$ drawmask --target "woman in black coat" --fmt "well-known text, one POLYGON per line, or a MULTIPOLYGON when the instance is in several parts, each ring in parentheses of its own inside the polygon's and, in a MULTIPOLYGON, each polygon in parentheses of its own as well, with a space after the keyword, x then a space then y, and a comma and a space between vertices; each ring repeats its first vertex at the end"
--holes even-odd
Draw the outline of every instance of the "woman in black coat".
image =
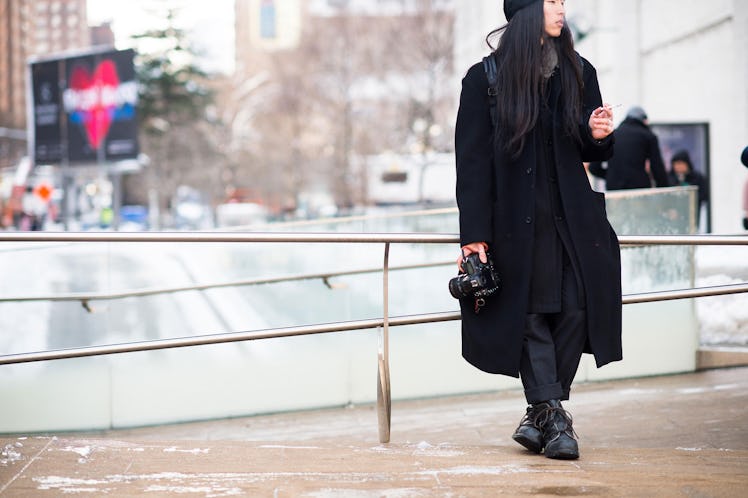
POLYGON ((565 23, 564 0, 504 0, 504 11, 509 23, 491 34, 504 32, 493 55, 498 69, 498 83, 491 89, 482 62, 471 67, 464 78, 456 127, 457 199, 459 210, 462 257, 477 253, 484 263, 489 252, 503 284, 500 292, 481 301, 469 297, 461 299, 463 354, 467 361, 483 371, 521 377, 529 407, 513 438, 531 451, 553 458, 578 458, 578 446, 569 415, 560 404, 566 400, 583 351, 594 353, 598 367, 621 358, 621 311, 620 252, 616 236, 606 219, 604 195, 591 190, 582 162, 608 159, 613 153, 612 108, 602 104, 595 68, 574 51, 571 33, 565 23), (495 95, 495 115, 491 118, 489 90, 495 95))

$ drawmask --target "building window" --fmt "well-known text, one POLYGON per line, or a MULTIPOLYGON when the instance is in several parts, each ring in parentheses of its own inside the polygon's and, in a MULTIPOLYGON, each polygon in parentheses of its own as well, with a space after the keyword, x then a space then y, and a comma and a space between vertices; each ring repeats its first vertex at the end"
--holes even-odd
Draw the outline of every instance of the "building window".
POLYGON ((260 36, 264 39, 272 39, 276 38, 276 8, 274 0, 261 0, 260 9, 260 36))
POLYGON ((408 176, 407 172, 401 171, 388 171, 381 174, 381 181, 384 183, 406 183, 408 176))

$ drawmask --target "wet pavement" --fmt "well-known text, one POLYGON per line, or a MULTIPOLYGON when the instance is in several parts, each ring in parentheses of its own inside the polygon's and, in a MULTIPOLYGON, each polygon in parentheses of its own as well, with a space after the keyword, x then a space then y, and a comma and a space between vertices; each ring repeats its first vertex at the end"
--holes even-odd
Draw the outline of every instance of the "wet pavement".
POLYGON ((566 407, 574 416, 574 426, 580 438, 581 459, 574 461, 557 461, 523 451, 510 437, 525 408, 521 392, 515 391, 393 403, 391 443, 378 442, 376 411, 371 405, 115 431, 48 435, 0 435, 0 496, 234 496, 344 498, 395 497, 592 496, 649 497, 748 497, 748 367, 670 376, 578 385, 566 407))

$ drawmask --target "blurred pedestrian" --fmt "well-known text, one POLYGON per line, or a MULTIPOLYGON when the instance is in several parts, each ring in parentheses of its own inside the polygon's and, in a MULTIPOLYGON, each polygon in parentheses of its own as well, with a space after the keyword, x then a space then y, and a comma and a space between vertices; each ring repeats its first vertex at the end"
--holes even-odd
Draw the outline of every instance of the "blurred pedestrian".
POLYGON ((748 230, 748 180, 744 183, 743 192, 743 226, 744 230, 748 230))
POLYGON ((613 152, 613 110, 602 103, 595 67, 575 52, 563 0, 504 0, 504 12, 509 23, 488 35, 502 34, 498 47, 484 62, 471 66, 463 80, 455 136, 461 255, 458 265, 460 273, 472 268, 476 253, 483 264, 491 259, 503 285, 500 291, 484 299, 467 294, 460 299, 462 318, 462 354, 467 361, 483 371, 522 378, 528 408, 512 438, 531 451, 550 458, 573 459, 580 456, 571 416, 560 403, 567 398, 583 352, 594 353, 598 367, 621 359, 621 295, 620 252, 616 236, 606 217, 604 195, 591 190, 582 161, 607 160, 613 152), (493 84, 489 83, 489 68, 494 62, 497 76, 493 84))
MULTIPOLYGON (((745 230, 748 230, 748 179, 744 182, 743 193, 743 226, 745 230)), ((743 151, 741 156, 741 160, 742 164, 748 168, 748 146, 743 151)))
POLYGON ((643 108, 636 106, 629 110, 624 120, 615 131, 616 152, 607 162, 607 168, 600 162, 592 162, 589 167, 590 173, 606 180, 606 190, 636 189, 669 186, 668 180, 657 137, 650 129, 647 115, 643 108))
POLYGON ((32 186, 26 186, 22 199, 22 213, 19 226, 19 229, 23 231, 38 231, 42 230, 45 222, 47 211, 47 204, 35 194, 32 186))
POLYGON ((708 185, 705 176, 695 170, 688 151, 684 150, 680 150, 673 155, 670 162, 671 166, 668 176, 671 186, 698 186, 698 205, 701 206, 708 201, 709 193, 708 185))

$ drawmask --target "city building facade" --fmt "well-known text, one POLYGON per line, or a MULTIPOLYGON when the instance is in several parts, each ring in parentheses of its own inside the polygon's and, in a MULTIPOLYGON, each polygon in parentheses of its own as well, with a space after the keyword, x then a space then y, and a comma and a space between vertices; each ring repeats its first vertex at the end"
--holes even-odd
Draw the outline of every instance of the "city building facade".
POLYGON ((25 155, 27 146, 25 133, 27 120, 26 98, 27 74, 26 68, 28 60, 34 57, 87 47, 90 43, 86 12, 86 0, 0 0, 0 169, 14 165, 21 156, 25 155))

